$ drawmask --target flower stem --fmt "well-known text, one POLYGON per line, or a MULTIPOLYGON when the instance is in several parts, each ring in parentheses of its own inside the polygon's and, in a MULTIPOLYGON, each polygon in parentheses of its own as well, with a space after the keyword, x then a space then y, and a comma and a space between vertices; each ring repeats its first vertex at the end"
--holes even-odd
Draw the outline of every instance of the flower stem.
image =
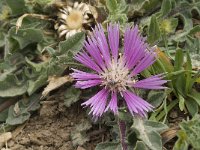
POLYGON ((122 150, 127 150, 127 143, 125 142, 126 134, 126 123, 118 118, 118 123, 120 135, 120 140, 122 148, 122 150))

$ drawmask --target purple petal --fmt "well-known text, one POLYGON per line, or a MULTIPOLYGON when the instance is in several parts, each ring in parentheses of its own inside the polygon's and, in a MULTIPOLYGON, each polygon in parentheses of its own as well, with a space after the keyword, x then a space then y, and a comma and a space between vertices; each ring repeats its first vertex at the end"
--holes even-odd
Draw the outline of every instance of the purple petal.
POLYGON ((113 24, 109 24, 107 31, 108 29, 108 35, 109 43, 112 55, 115 61, 116 63, 118 58, 119 40, 119 25, 117 24, 111 25, 113 24))
POLYGON ((102 83, 102 80, 89 80, 87 81, 77 81, 75 85, 76 88, 79 88, 84 89, 98 85, 102 83))
POLYGON ((95 28, 93 34, 94 32, 94 38, 96 39, 97 43, 98 46, 100 51, 102 54, 105 61, 107 67, 109 67, 111 63, 110 52, 109 53, 109 48, 106 37, 104 33, 104 31, 102 25, 98 24, 95 28))
POLYGON ((147 46, 144 41, 146 40, 144 38, 140 36, 137 24, 134 28, 127 28, 125 32, 124 45, 124 62, 126 63, 126 67, 130 69, 132 69, 133 65, 134 67, 138 61, 143 57, 144 57, 146 48, 147 46))
POLYGON ((89 114, 92 113, 94 117, 95 116, 100 117, 103 113, 105 109, 107 99, 109 92, 107 89, 103 89, 100 91, 95 95, 87 101, 81 105, 90 106, 91 108, 91 112, 90 110, 89 114))
POLYGON ((135 67, 131 73, 131 77, 132 76, 136 75, 144 70, 154 63, 156 60, 156 53, 152 52, 149 52, 145 54, 147 55, 143 58, 141 60, 135 67))
POLYGON ((167 87, 162 86, 163 84, 167 82, 167 80, 163 80, 162 77, 163 79, 162 75, 155 75, 157 76, 152 76, 148 78, 138 81, 134 84, 132 86, 136 88, 151 89, 166 89, 167 87))
POLYGON ((78 70, 74 69, 71 69, 75 72, 70 74, 72 75, 71 76, 78 81, 84 80, 88 80, 101 79, 101 77, 100 76, 96 74, 88 73, 78 70))
POLYGON ((117 92, 113 92, 111 96, 111 99, 106 109, 105 108, 105 112, 108 111, 109 108, 112 112, 113 111, 114 114, 117 114, 118 112, 117 99, 117 92))
POLYGON ((137 64, 145 55, 145 49, 147 48, 146 44, 143 43, 141 44, 136 48, 135 49, 135 53, 133 53, 126 65, 128 68, 128 69, 132 69, 133 67, 137 65, 137 64))
POLYGON ((75 57, 76 60, 88 67, 98 72, 101 72, 101 70, 99 66, 92 60, 90 56, 87 56, 89 55, 85 52, 84 52, 77 54, 75 57))
POLYGON ((94 59, 99 66, 103 69, 105 68, 105 64, 103 60, 102 56, 98 47, 97 44, 96 39, 95 41, 94 37, 88 37, 88 41, 86 41, 84 46, 85 48, 88 52, 94 59))
POLYGON ((137 114, 141 116, 146 116, 146 114, 147 112, 152 110, 153 106, 151 105, 147 102, 141 98, 137 96, 131 92, 127 90, 123 92, 122 93, 122 94, 125 100, 129 110, 132 115, 137 114))

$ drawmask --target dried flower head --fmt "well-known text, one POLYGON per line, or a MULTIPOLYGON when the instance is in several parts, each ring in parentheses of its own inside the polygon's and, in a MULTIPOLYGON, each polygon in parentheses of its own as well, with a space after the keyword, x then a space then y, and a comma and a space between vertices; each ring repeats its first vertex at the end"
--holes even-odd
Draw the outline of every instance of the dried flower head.
POLYGON ((99 25, 94 29, 93 36, 89 37, 84 46, 86 50, 76 55, 75 59, 97 73, 88 73, 74 69, 74 73, 72 73, 72 77, 77 81, 75 85, 78 88, 84 89, 92 87, 99 85, 102 89, 95 95, 87 101, 81 105, 92 107, 90 113, 96 118, 101 116, 105 112, 110 109, 114 114, 118 114, 118 97, 120 96, 124 99, 129 111, 132 115, 137 114, 141 116, 146 116, 147 112, 152 110, 153 106, 141 98, 136 95, 135 90, 136 88, 149 89, 164 89, 167 87, 161 86, 168 81, 162 79, 164 75, 156 75, 142 80, 138 80, 137 75, 155 62, 156 58, 155 47, 150 48, 146 42, 145 44, 145 39, 140 34, 137 26, 133 27, 128 27, 125 32, 124 39, 124 49, 122 53, 119 53, 119 41, 120 37, 119 26, 118 24, 110 24, 107 29, 108 33, 108 41, 105 35, 103 29, 101 25, 99 25))
POLYGON ((94 7, 91 6, 84 3, 80 3, 76 2, 73 4, 73 6, 74 7, 62 5, 64 6, 59 8, 59 12, 57 13, 58 19, 57 23, 55 24, 55 28, 57 31, 59 35, 59 37, 61 37, 65 36, 65 38, 67 38, 79 32, 84 31, 89 31, 94 23, 96 18, 97 18, 97 13, 95 13, 95 11, 94 7))

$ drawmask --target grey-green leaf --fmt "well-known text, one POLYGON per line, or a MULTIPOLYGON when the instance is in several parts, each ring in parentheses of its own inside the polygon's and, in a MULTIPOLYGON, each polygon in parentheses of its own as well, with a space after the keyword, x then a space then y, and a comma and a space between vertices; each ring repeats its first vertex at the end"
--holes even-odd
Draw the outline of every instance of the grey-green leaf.
POLYGON ((143 143, 145 142, 139 141, 138 140, 134 149, 135 150, 148 150, 148 146, 147 148, 146 145, 143 143))
POLYGON ((100 143, 96 146, 95 150, 121 150, 121 146, 119 142, 103 142, 105 143, 100 143))
POLYGON ((164 100, 166 96, 166 95, 165 91, 155 91, 153 90, 148 93, 148 98, 147 98, 150 103, 155 107, 157 107, 161 105, 164 100))
POLYGON ((70 107, 73 103, 77 102, 80 98, 81 91, 80 90, 73 87, 71 87, 67 89, 64 95, 65 98, 64 101, 65 106, 70 107))
POLYGON ((106 5, 110 13, 115 13, 117 11, 118 5, 117 7, 118 3, 117 5, 117 0, 106 0, 106 5))
POLYGON ((162 15, 164 16, 167 15, 171 10, 171 6, 172 8, 171 4, 171 0, 163 0, 161 8, 162 15))
POLYGON ((19 15, 24 13, 26 9, 24 0, 6 0, 7 5, 11 8, 13 16, 14 15, 19 15))
POLYGON ((167 128, 167 126, 163 124, 156 122, 150 121, 146 121, 141 118, 137 117, 134 118, 134 123, 132 127, 134 129, 139 133, 138 138, 143 141, 146 145, 147 146, 152 150, 162 150, 162 142, 161 137, 158 132, 159 132, 167 128))
POLYGON ((27 82, 25 80, 19 81, 15 75, 11 74, 11 73, 4 76, 5 73, 0 76, 0 97, 12 97, 24 94, 26 92, 27 88, 27 82))
POLYGON ((85 39, 85 35, 82 31, 81 33, 78 33, 72 36, 66 40, 59 43, 59 52, 62 54, 68 52, 66 51, 71 51, 74 55, 83 47, 83 43, 85 39))
POLYGON ((22 49, 26 47, 28 45, 34 43, 40 43, 38 42, 42 41, 43 37, 43 35, 42 31, 43 30, 30 28, 26 29, 19 29, 16 35, 15 31, 16 33, 16 28, 14 27, 10 29, 9 33, 10 37, 14 39, 19 43, 20 49, 22 49))
POLYGON ((9 108, 8 117, 6 121, 6 123, 8 123, 10 125, 15 125, 24 123, 25 121, 29 119, 30 115, 30 113, 25 109, 27 108, 20 108, 20 110, 19 114, 16 114, 15 109, 14 111, 14 106, 12 106, 9 108))
POLYGON ((161 34, 160 31, 159 25, 157 19, 155 15, 154 14, 151 18, 151 19, 148 31, 148 40, 150 44, 152 44, 159 39, 161 34))

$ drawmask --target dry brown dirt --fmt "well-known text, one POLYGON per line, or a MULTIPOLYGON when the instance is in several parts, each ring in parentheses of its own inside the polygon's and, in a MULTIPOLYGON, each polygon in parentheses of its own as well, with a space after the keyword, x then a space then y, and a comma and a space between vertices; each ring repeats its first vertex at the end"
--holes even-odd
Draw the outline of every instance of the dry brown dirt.
POLYGON ((24 124, 19 126, 14 130, 12 131, 13 137, 8 143, 8 147, 12 150, 94 150, 97 143, 104 141, 104 139, 108 139, 108 133, 105 128, 99 128, 99 125, 93 125, 90 130, 86 132, 87 136, 89 137, 89 141, 81 145, 73 145, 72 141, 71 134, 75 129, 76 125, 87 120, 91 121, 86 114, 86 110, 81 108, 79 103, 77 103, 68 108, 64 106, 63 101, 56 98, 50 98, 45 101, 41 101, 41 109, 31 115, 33 116, 24 124))

